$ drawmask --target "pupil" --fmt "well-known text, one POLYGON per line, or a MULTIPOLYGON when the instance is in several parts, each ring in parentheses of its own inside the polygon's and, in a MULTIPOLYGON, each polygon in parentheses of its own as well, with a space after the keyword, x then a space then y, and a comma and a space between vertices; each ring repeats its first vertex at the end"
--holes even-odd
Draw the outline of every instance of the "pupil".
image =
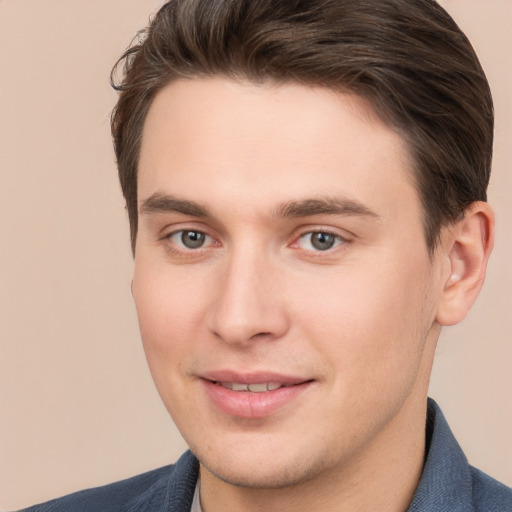
POLYGON ((314 247, 319 250, 326 250, 330 249, 334 245, 335 239, 333 235, 327 233, 323 233, 313 233, 311 242, 314 247))
POLYGON ((205 237, 204 233, 193 231, 184 231, 181 236, 182 242, 187 248, 193 249, 201 247, 204 243, 205 237))

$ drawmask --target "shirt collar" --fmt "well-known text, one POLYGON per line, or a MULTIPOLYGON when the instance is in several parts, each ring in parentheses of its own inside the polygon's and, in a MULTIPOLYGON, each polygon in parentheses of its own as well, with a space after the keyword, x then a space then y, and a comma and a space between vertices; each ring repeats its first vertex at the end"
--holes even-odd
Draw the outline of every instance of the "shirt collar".
POLYGON ((470 469, 467 459, 451 431, 443 414, 435 401, 429 398, 427 409, 426 440, 426 459, 422 475, 410 506, 407 512, 437 512, 441 510, 449 510, 453 512, 466 512, 472 510, 472 485, 470 469))

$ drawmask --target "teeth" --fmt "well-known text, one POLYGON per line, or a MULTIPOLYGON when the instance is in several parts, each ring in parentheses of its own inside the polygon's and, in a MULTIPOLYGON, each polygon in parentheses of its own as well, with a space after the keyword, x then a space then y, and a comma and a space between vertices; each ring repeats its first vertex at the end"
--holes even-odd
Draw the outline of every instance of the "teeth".
POLYGON ((260 384, 250 384, 248 387, 249 391, 254 392, 264 392, 268 390, 267 385, 266 383, 262 383, 260 384))
POLYGON ((262 383, 248 384, 237 383, 225 382, 218 382, 218 384, 227 389, 235 391, 244 391, 257 392, 255 393, 270 391, 283 387, 283 385, 279 383, 275 382, 262 383))

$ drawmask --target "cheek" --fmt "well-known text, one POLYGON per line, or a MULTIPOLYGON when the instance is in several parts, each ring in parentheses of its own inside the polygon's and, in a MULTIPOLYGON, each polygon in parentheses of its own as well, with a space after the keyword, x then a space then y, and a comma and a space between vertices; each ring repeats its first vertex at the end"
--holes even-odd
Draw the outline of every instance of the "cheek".
MULTIPOLYGON (((197 283, 182 279, 170 272, 168 268, 156 265, 145 265, 141 262, 136 262, 132 289, 144 348, 152 374, 157 381, 159 368, 163 373, 166 368, 175 367, 184 360, 193 340, 198 338, 198 333, 202 326, 202 312, 200 288, 197 283)), ((170 374, 165 378, 170 378, 170 374)))
POLYGON ((430 279, 421 260, 415 265, 406 265, 395 256, 389 256, 386 261, 395 261, 394 265, 386 264, 364 265, 359 270, 355 268, 338 269, 323 279, 315 281, 317 293, 301 294, 299 289, 310 289, 311 283, 303 283, 295 289, 297 310, 294 315, 300 322, 300 329, 332 363, 334 378, 343 375, 344 380, 351 379, 373 386, 386 381, 386 375, 404 375, 404 368, 410 368, 413 373, 420 361, 425 340, 432 323, 434 309, 426 298, 430 279))
POLYGON ((190 418, 187 411, 196 409, 194 405, 195 397, 189 385, 188 362, 193 355, 196 346, 195 341, 200 339, 200 329, 202 328, 200 298, 196 287, 188 281, 187 286, 180 282, 179 277, 170 274, 169 270, 155 265, 151 267, 142 266, 136 262, 132 289, 138 317, 143 346, 149 369, 159 394, 167 410, 178 425, 181 418, 190 418))

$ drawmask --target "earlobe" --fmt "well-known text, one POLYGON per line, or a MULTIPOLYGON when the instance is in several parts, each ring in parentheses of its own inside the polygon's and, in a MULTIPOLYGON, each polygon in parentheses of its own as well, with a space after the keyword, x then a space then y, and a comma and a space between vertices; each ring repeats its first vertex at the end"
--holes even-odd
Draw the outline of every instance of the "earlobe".
POLYGON ((494 215, 489 205, 484 202, 475 202, 466 209, 464 217, 450 229, 450 235, 446 241, 446 264, 442 284, 441 295, 438 307, 436 319, 438 323, 445 326, 457 324, 465 317, 475 301, 482 287, 485 277, 486 267, 494 243, 494 215))

